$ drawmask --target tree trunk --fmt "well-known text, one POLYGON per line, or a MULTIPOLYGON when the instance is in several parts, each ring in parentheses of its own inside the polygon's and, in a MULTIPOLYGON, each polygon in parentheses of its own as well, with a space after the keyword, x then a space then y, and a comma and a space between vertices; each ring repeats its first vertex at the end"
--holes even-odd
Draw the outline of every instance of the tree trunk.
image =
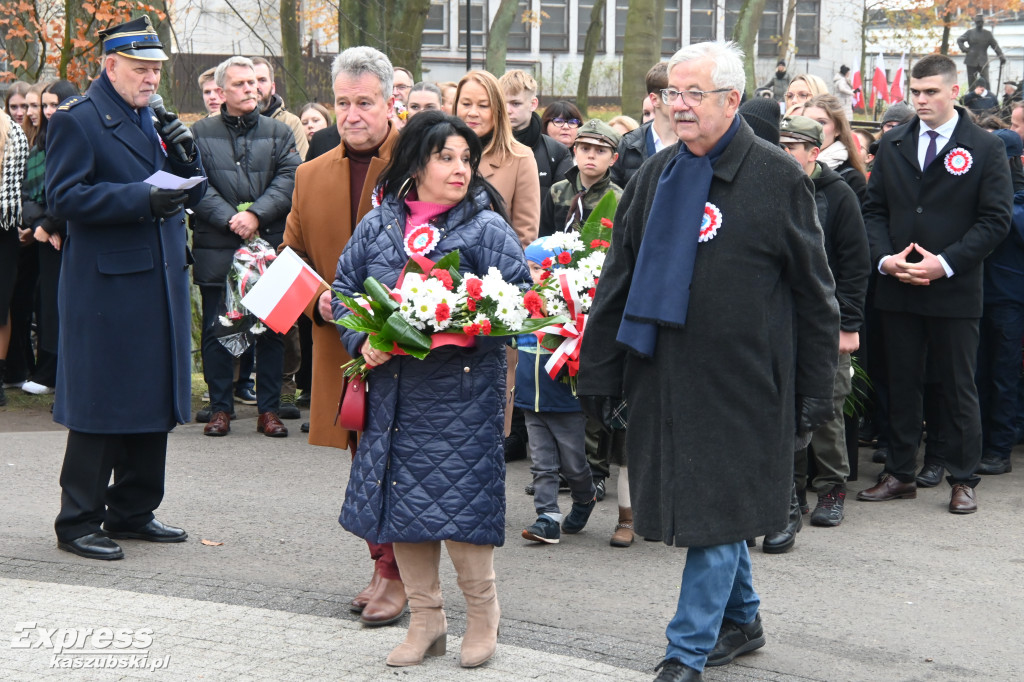
POLYGON ((744 53, 744 64, 746 79, 746 92, 752 95, 757 88, 755 71, 756 39, 764 9, 767 0, 744 0, 734 30, 733 39, 742 49, 744 53))
POLYGON ((280 0, 281 43, 283 58, 285 91, 283 95, 286 101, 291 101, 293 107, 297 107, 301 101, 308 100, 301 56, 301 41, 298 14, 299 9, 297 0, 280 0))
POLYGON ((384 4, 377 2, 366 2, 362 0, 339 0, 339 47, 343 50, 349 47, 363 45, 373 47, 386 53, 387 48, 384 28, 384 4))
POLYGON ((384 50, 395 66, 400 66, 409 70, 416 81, 421 80, 421 60, 422 40, 424 24, 431 5, 431 0, 389 0, 388 5, 388 15, 385 19, 387 42, 388 49, 384 50))
POLYGON ((790 38, 795 17, 796 0, 788 0, 787 4, 782 36, 780 40, 779 59, 787 62, 787 66, 789 59, 788 54, 790 42, 790 38))
POLYGON ((520 0, 501 0, 489 30, 485 66, 486 70, 498 77, 504 74, 506 70, 507 42, 507 36, 517 18, 517 11, 520 0))
POLYGON ((661 46, 662 24, 664 13, 664 0, 629 0, 624 41, 630 48, 624 51, 622 66, 622 113, 638 120, 642 118, 642 100, 647 95, 646 90, 645 77, 648 70, 661 59, 661 46))
POLYGON ((605 0, 595 0, 590 16, 590 20, 584 44, 584 54, 577 89, 576 104, 584 116, 588 118, 589 94, 590 80, 593 63, 601 38, 604 27, 603 18, 606 4, 605 0))
POLYGON ((175 88, 174 73, 174 61, 171 48, 172 44, 172 29, 169 11, 166 0, 159 3, 159 10, 165 14, 165 19, 161 20, 155 11, 148 13, 166 54, 169 58, 163 65, 158 92, 164 100, 165 107, 170 111, 175 111, 173 93, 175 88))
POLYGON ((948 55, 949 51, 949 42, 951 27, 952 15, 948 11, 943 16, 943 29, 940 50, 940 54, 944 55, 948 55))

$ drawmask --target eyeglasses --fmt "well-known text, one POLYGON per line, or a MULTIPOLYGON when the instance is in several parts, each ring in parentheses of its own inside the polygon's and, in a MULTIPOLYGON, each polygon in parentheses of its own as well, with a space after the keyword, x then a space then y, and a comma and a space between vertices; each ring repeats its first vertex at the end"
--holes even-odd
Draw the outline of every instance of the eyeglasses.
POLYGON ((788 101, 797 100, 801 102, 809 100, 812 96, 810 92, 804 93, 792 92, 788 92, 784 95, 784 99, 788 101))
POLYGON ((575 129, 581 125, 581 121, 575 118, 569 119, 558 117, 550 120, 549 123, 554 124, 555 126, 564 128, 567 127, 575 129))
POLYGON ((671 88, 660 90, 663 102, 667 105, 674 103, 682 95, 683 103, 690 107, 695 107, 700 106, 705 95, 729 92, 732 88, 724 88, 708 91, 693 90, 687 91, 679 91, 671 88))
POLYGON ((412 86, 411 85, 399 84, 395 84, 392 89, 403 91, 410 90, 412 86))

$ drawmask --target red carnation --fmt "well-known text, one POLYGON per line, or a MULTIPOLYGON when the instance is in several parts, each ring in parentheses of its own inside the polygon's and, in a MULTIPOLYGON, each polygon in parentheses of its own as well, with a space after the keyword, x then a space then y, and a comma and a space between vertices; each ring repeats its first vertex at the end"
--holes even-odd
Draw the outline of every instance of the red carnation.
POLYGON ((603 227, 610 229, 614 226, 613 225, 612 221, 607 218, 601 218, 600 223, 603 227))
POLYGON ((590 244, 591 248, 608 248, 611 244, 607 241, 599 239, 595 239, 590 244))
POLYGON ((557 259, 558 263, 562 265, 569 265, 572 261, 572 254, 566 251, 564 251, 558 254, 557 259))
POLYGON ((453 280, 451 274, 446 270, 434 269, 430 271, 430 275, 440 281, 443 287, 449 291, 453 289, 453 280))
POLYGON ((479 325, 480 333, 483 335, 489 335, 491 332, 491 325, 490 321, 485 319, 485 320, 481 321, 479 325))
POLYGON ((430 277, 425 273, 419 273, 419 277, 421 278, 421 281, 425 281, 430 277))
POLYGON ((463 327, 463 331, 466 335, 473 336, 479 335, 481 331, 480 325, 473 323, 474 324, 464 325, 463 327))
POLYGON ((477 301, 472 298, 467 298, 466 302, 467 308, 470 312, 475 312, 477 308, 477 301))
POLYGON ((468 295, 473 299, 480 299, 482 295, 482 280, 475 278, 470 278, 465 281, 468 295))
POLYGON ((542 305, 542 300, 536 291, 530 290, 524 296, 523 302, 525 307, 532 316, 539 316, 542 305))
POLYGON ((552 259, 550 257, 546 258, 541 262, 541 266, 546 269, 552 267, 553 263, 552 259))
POLYGON ((596 287, 593 287, 588 290, 588 295, 593 299, 596 295, 596 287))
POLYGON ((435 319, 440 324, 451 318, 450 309, 447 303, 442 302, 438 304, 435 310, 435 319))
POLYGON ((540 278, 539 276, 540 281, 544 281, 551 277, 552 273, 549 271, 545 271, 541 273, 540 278))
POLYGON ((227 311, 226 317, 230 320, 236 321, 242 319, 243 315, 240 311, 227 311))

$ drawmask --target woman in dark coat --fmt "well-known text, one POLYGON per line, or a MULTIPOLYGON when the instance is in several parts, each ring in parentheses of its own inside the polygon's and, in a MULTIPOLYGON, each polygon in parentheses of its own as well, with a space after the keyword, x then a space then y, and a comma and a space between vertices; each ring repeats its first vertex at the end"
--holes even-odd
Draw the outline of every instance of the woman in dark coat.
MULTIPOLYGON (((440 347, 423 360, 380 352, 369 347, 366 336, 339 326, 343 343, 352 357, 362 355, 370 366, 367 419, 353 464, 339 523, 349 531, 374 543, 393 543, 412 613, 407 639, 388 656, 389 666, 419 665, 425 655, 444 654, 447 629, 438 575, 441 540, 445 541, 467 603, 467 628, 460 655, 463 667, 474 667, 487 661, 495 652, 499 614, 493 567, 493 548, 504 543, 505 477, 503 450, 503 411, 506 364, 502 341, 478 336, 474 348, 440 347)), ((351 296, 364 290, 363 280, 370 276, 393 288, 407 260, 403 236, 409 228, 429 222, 441 232, 439 242, 427 255, 433 261, 456 249, 460 252, 460 271, 482 275, 495 266, 507 283, 528 283, 530 276, 518 238, 506 220, 500 197, 478 172, 482 145, 462 120, 429 110, 414 117, 402 132, 380 184, 381 205, 365 215, 341 255, 333 288, 351 296)), ((338 300, 333 303, 336 320, 348 313, 338 300)))

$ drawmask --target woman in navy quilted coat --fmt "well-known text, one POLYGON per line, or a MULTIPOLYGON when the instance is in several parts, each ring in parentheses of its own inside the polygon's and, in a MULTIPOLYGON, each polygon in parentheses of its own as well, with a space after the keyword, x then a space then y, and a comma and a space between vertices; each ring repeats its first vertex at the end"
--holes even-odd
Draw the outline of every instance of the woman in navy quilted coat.
MULTIPOLYGON (((423 360, 387 354, 370 348, 365 335, 339 326, 342 340, 352 357, 363 356, 370 367, 366 424, 354 460, 339 521, 345 529, 374 543, 392 542, 412 613, 406 640, 388 655, 388 666, 418 665, 425 655, 444 654, 447 629, 438 575, 441 540, 445 541, 467 604, 467 626, 461 649, 461 666, 474 667, 486 662, 495 652, 500 611, 496 596, 492 549, 504 543, 505 495, 503 432, 506 360, 502 340, 478 337, 474 348, 440 347, 423 360)), ((521 245, 508 223, 500 197, 477 171, 482 152, 478 137, 460 120, 437 111, 418 113, 403 130, 380 183, 381 204, 364 217, 340 256, 334 288, 351 296, 364 290, 364 279, 371 276, 393 288, 408 259, 403 237, 414 228, 429 222, 438 229, 441 238, 427 256, 433 261, 456 249, 460 252, 460 271, 482 275, 495 266, 509 283, 527 283, 531 281, 521 245)), ((348 313, 337 300, 332 304, 336 320, 348 313)))

